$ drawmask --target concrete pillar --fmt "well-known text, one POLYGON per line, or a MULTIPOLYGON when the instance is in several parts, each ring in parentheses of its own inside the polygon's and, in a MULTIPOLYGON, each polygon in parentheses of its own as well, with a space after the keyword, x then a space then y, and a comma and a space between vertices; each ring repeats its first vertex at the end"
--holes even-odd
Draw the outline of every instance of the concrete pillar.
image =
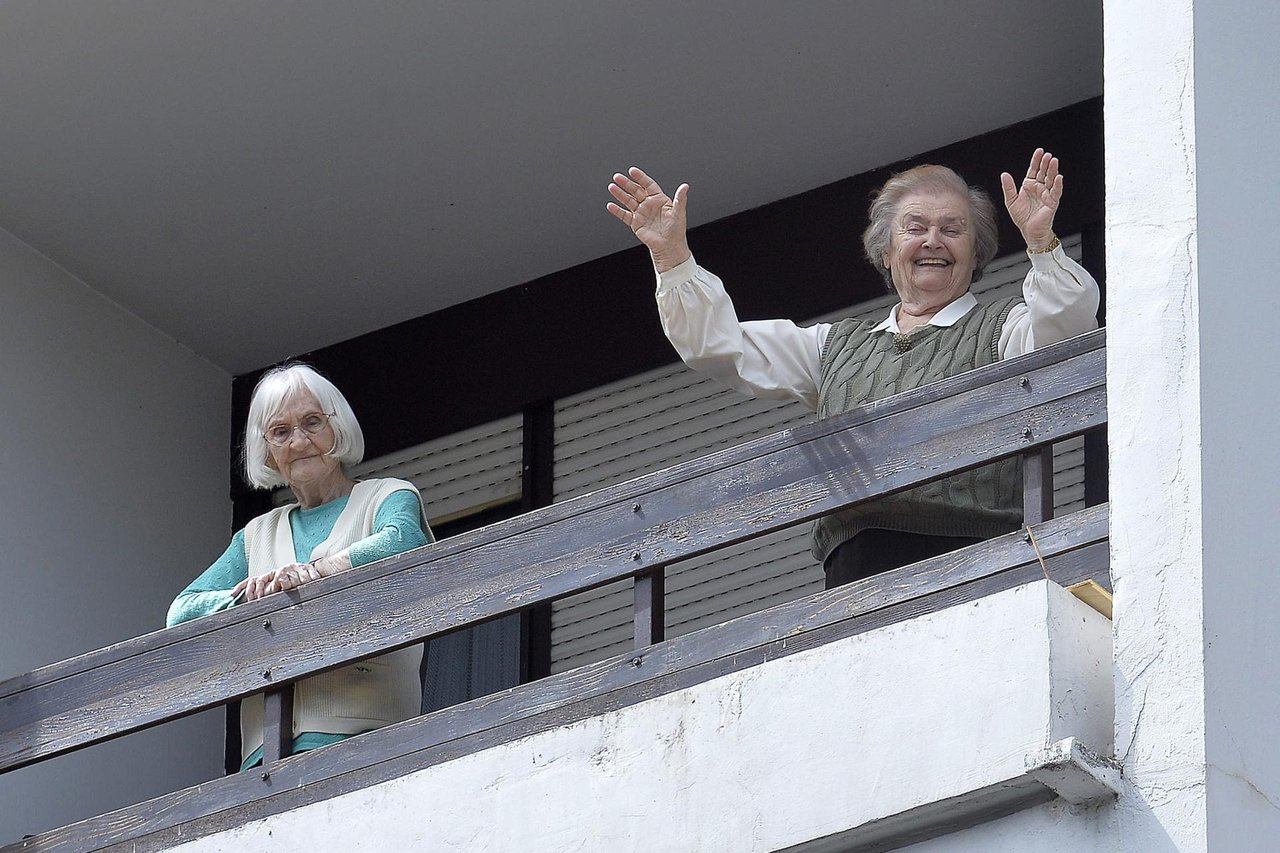
POLYGON ((1280 826, 1280 730, 1275 713, 1280 687, 1275 661, 1280 629, 1269 610, 1280 597, 1280 575, 1267 538, 1280 515, 1273 485, 1280 477, 1280 456, 1275 447, 1278 349, 1273 322, 1280 313, 1280 272, 1271 269, 1274 208, 1280 185, 1270 154, 1280 139, 1275 90, 1280 64, 1270 43, 1280 31, 1280 15, 1274 3, 1176 0, 1108 0, 1104 7, 1107 200, 1108 360, 1116 674, 1116 747, 1128 786, 1116 809, 1120 849, 1128 851, 1267 849, 1280 826))

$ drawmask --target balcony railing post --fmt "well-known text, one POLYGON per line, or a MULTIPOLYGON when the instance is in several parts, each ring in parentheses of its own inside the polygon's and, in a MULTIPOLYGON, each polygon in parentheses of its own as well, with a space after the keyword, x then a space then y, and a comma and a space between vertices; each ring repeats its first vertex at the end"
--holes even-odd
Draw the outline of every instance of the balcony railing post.
POLYGON ((268 690, 264 697, 263 748, 263 771, 268 771, 272 765, 280 759, 290 754, 293 738, 293 711, 294 685, 290 683, 268 690))
POLYGON ((640 649, 664 640, 664 603, 665 569, 660 566, 634 577, 634 634, 635 648, 640 649))
POLYGON ((1022 454, 1023 482, 1023 502, 1024 524, 1029 525, 1052 519, 1054 511, 1053 460, 1053 448, 1050 443, 1022 454))

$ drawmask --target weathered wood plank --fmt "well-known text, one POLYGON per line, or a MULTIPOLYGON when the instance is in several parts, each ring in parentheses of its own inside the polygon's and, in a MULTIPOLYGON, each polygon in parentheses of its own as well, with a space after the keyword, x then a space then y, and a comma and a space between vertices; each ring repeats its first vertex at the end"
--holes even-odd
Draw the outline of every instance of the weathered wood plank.
POLYGON ((263 752, 262 765, 265 772, 269 771, 280 759, 289 755, 292 747, 293 733, 292 729, 293 715, 294 688, 291 683, 268 690, 264 696, 263 752))
POLYGON ((1045 445, 1022 455, 1024 524, 1035 524, 1052 518, 1054 509, 1053 464, 1052 445, 1045 445))
POLYGON ((1014 379, 932 401, 926 419, 910 409, 833 432, 825 422, 775 435, 769 450, 732 462, 734 451, 725 451, 719 464, 693 478, 668 475, 661 483, 650 483, 641 512, 634 512, 632 500, 593 503, 571 517, 467 550, 421 551, 389 559, 374 572, 352 571, 285 595, 245 605, 246 614, 216 614, 222 627, 0 699, 0 767, 15 767, 89 743, 258 691, 262 668, 271 667, 279 680, 288 680, 637 573, 656 564, 663 564, 815 517, 866 498, 895 491, 1025 449, 1027 427, 1045 443, 1077 433, 1106 419, 1101 350, 1089 350, 1076 358, 1043 366, 1029 392, 1014 379), (270 615, 273 637, 262 637, 257 619, 270 615))
POLYGON ((662 566, 638 575, 634 579, 634 647, 638 650, 663 640, 665 627, 665 606, 664 602, 665 582, 665 572, 662 566))
MULTIPOLYGON (((398 724, 321 750, 282 759, 265 782, 258 774, 237 774, 45 834, 3 849, 0 853, 68 853, 102 849, 159 850, 174 843, 179 832, 185 840, 367 786, 482 749, 622 707, 803 650, 1037 580, 1044 576, 1034 551, 1021 535, 1016 533, 833 590, 810 596, 627 654, 398 724)), ((1107 506, 1102 506, 1039 525, 1034 531, 1050 575, 1063 586, 1091 576, 1107 584, 1107 506)))

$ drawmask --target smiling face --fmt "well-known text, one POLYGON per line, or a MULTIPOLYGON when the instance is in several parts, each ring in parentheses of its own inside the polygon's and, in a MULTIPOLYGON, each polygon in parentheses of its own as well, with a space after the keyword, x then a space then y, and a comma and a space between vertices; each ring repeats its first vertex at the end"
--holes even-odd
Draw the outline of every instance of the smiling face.
MULTIPOLYGON (((343 476, 340 461, 328 453, 333 449, 336 439, 332 427, 327 423, 315 435, 308 435, 301 429, 293 429, 288 442, 279 447, 268 445, 269 458, 268 465, 280 473, 291 487, 318 484, 343 476)), ((267 431, 278 425, 296 427, 309 415, 323 412, 314 395, 305 390, 292 394, 286 398, 281 408, 267 423, 267 431)))
POLYGON ((884 253, 882 261, 891 274, 893 284, 903 302, 945 305, 967 291, 971 283, 975 265, 975 243, 968 200, 953 193, 921 191, 907 194, 899 204, 892 223, 889 249, 884 253))

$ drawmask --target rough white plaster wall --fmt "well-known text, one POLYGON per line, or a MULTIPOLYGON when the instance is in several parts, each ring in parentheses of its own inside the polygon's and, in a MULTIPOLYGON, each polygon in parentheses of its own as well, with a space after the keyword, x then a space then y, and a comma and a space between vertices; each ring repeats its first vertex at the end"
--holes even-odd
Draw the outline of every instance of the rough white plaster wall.
MULTIPOLYGON (((162 627, 167 606, 178 590, 225 548, 230 522, 227 464, 231 377, 112 304, 8 233, 0 231, 0 544, 0 678, 9 678, 43 665, 162 627)), ((217 716, 205 715, 0 776, 0 844, 208 778, 220 773, 221 724, 217 716)))
POLYGON ((1199 297, 1203 491, 1205 685, 1209 850, 1275 850, 1280 830, 1280 625, 1273 608, 1280 599, 1280 563, 1272 536, 1280 516, 1280 450, 1277 408, 1280 392, 1280 334, 1270 327, 1280 315, 1280 276, 1267 260, 1277 236, 1272 212, 1280 195, 1280 177, 1271 154, 1280 147, 1280 4, 1272 0, 1200 0, 1195 6, 1196 139, 1199 297))
POLYGON ((1110 636, 1107 621, 1055 586, 1042 582, 799 653, 697 686, 426 769, 402 778, 175 847, 184 853, 262 849, 329 851, 448 850, 518 850, 536 853, 571 850, 769 851, 839 832, 869 821, 1022 775, 1027 755, 1038 753, 1061 728, 1050 722, 1049 667, 1075 656, 1093 661, 1072 670, 1096 674, 1074 680, 1081 701, 1064 709, 1082 732, 1105 732, 1109 721, 1100 718, 1109 689, 1110 636))
POLYGON ((1123 764, 1126 788, 1117 810, 1120 850, 1148 853, 1205 850, 1204 687, 1202 625, 1200 394, 1192 0, 1106 0, 1104 7, 1108 374, 1112 572, 1115 589, 1116 751, 1123 764))

